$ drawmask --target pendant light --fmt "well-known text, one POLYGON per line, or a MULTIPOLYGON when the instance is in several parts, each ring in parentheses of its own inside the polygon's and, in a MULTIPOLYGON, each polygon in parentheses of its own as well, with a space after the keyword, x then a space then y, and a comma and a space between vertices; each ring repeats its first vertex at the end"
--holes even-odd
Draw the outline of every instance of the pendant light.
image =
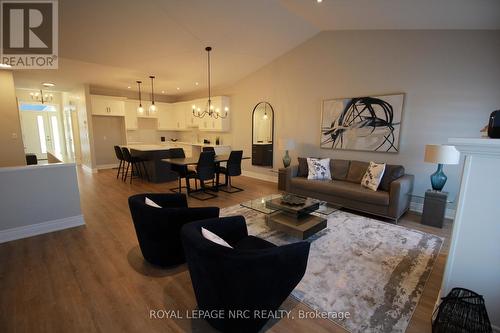
POLYGON ((137 114, 139 115, 143 115, 144 113, 144 109, 142 105, 141 92, 141 85, 142 81, 138 81, 140 80, 136 81, 138 85, 139 99, 139 107, 137 109, 137 114))
POLYGON ((155 105, 154 96, 154 81, 155 77, 154 75, 150 75, 149 77, 151 80, 151 104, 149 108, 149 113, 150 115, 155 113, 157 110, 157 106, 155 105))
POLYGON ((193 116, 200 118, 207 116, 211 117, 215 119, 222 118, 222 119, 227 118, 227 111, 230 109, 227 107, 224 108, 225 113, 226 114, 222 115, 219 109, 214 110, 214 106, 212 105, 211 96, 211 70, 210 55, 210 51, 213 49, 210 46, 205 48, 207 52, 208 68, 208 100, 206 109, 202 111, 202 110, 194 105, 192 106, 192 110, 193 116))

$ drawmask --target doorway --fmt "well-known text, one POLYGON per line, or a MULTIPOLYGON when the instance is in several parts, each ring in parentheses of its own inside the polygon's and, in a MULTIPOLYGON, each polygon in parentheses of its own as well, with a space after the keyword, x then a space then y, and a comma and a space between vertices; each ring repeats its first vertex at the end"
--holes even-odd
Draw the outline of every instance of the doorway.
POLYGON ((19 106, 22 133, 25 151, 25 153, 31 153, 35 154, 39 160, 47 160, 47 152, 51 152, 57 155, 66 155, 66 151, 63 140, 64 136, 63 128, 60 113, 58 109, 58 105, 52 104, 45 104, 21 102, 19 106))

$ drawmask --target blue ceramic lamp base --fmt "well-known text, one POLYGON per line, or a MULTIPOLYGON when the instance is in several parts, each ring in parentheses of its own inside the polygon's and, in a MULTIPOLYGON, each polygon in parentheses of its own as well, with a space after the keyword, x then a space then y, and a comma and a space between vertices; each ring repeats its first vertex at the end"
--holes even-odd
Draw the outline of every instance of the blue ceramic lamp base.
POLYGON ((438 167, 436 172, 432 174, 430 178, 431 180, 432 189, 435 191, 441 191, 443 188, 447 180, 447 176, 444 174, 443 169, 443 164, 438 164, 438 167))

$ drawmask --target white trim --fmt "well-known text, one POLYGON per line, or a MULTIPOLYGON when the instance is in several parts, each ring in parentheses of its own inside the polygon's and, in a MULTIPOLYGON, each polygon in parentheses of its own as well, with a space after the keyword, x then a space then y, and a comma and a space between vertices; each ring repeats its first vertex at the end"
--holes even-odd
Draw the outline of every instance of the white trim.
POLYGON ((93 169, 90 167, 84 164, 80 165, 82 166, 83 171, 90 173, 97 173, 97 169, 93 169))
POLYGON ((248 177, 258 179, 275 183, 278 183, 278 176, 273 174, 270 174, 268 175, 256 172, 243 170, 242 173, 242 175, 248 177))
MULTIPOLYGON (((414 201, 410 202, 410 211, 416 212, 421 214, 423 211, 423 203, 419 202, 412 202, 414 201)), ((455 218, 456 210, 452 208, 446 208, 445 213, 445 218, 454 220, 453 219, 455 218)))
POLYGON ((0 167, 0 172, 21 171, 29 171, 35 169, 53 168, 66 167, 76 167, 76 163, 51 163, 49 164, 25 165, 23 166, 3 167, 0 167))
POLYGON ((34 236, 47 233, 79 226, 85 225, 85 223, 83 215, 78 215, 60 219, 48 221, 30 225, 12 228, 4 230, 0 230, 0 243, 2 243, 15 240, 34 236))
POLYGON ((109 169, 118 168, 119 164, 120 163, 115 163, 113 164, 109 164, 97 165, 96 169, 98 170, 109 169))

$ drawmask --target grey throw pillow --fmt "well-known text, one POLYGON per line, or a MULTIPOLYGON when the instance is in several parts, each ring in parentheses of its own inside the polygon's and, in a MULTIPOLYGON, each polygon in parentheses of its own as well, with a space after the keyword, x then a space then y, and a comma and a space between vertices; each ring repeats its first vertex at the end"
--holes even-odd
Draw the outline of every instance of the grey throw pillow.
POLYGON ((349 170, 350 162, 349 160, 335 159, 331 159, 330 161, 330 165, 331 175, 333 180, 345 180, 347 176, 349 170))

